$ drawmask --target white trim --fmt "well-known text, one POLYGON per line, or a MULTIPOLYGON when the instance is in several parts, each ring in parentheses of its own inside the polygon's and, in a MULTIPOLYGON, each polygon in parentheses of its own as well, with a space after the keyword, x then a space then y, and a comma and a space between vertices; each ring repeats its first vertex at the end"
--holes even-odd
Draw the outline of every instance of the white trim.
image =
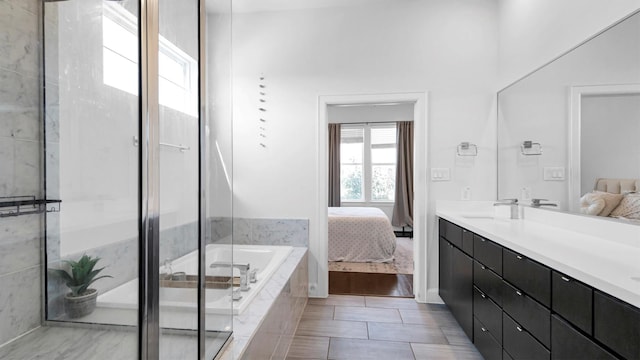
POLYGON ((582 100, 583 96, 606 95, 640 94, 640 84, 620 84, 618 85, 576 86, 570 87, 569 106, 569 137, 568 141, 569 145, 568 162, 568 178, 569 210, 572 212, 579 212, 579 200, 581 196, 581 158, 580 154, 581 144, 581 112, 582 100))
POLYGON ((328 132, 327 106, 332 105, 398 102, 414 103, 414 125, 415 129, 414 150, 414 242, 414 289, 415 297, 418 302, 427 302, 427 268, 426 264, 427 254, 427 203, 429 194, 427 176, 429 161, 427 154, 428 130, 428 92, 409 92, 403 93, 352 95, 321 95, 318 99, 318 117, 317 124, 318 128, 317 151, 317 187, 318 191, 315 233, 314 241, 310 241, 310 251, 312 260, 309 264, 309 280, 310 286, 309 297, 328 297, 328 217, 327 212, 328 186, 327 182, 328 170, 327 148, 328 132))

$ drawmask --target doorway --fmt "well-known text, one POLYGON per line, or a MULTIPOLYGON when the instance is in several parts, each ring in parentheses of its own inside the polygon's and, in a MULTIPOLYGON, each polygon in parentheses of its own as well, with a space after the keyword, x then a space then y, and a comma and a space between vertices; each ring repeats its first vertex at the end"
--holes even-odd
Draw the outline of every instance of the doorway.
MULTIPOLYGON (((426 247, 422 234, 426 234, 426 202, 427 194, 426 187, 418 185, 425 179, 427 166, 426 147, 427 134, 426 107, 426 93, 398 93, 392 94, 322 96, 319 100, 319 155, 321 165, 319 171, 319 225, 317 229, 319 241, 311 250, 325 256, 318 256, 318 293, 348 294, 414 297, 419 301, 423 301, 426 288, 426 273, 425 269, 426 247), (328 195, 328 125, 331 120, 331 109, 340 108, 352 109, 358 106, 372 106, 389 109, 393 105, 408 106, 414 125, 413 184, 414 182, 413 228, 394 228, 398 233, 396 249, 400 248, 399 254, 405 253, 401 261, 381 262, 351 262, 347 261, 329 262, 329 232, 328 228, 329 218, 326 207, 328 195), (410 231, 414 232, 412 237, 402 237, 410 231)), ((375 127, 386 122, 382 119, 376 119, 370 115, 364 126, 375 127)), ((371 206, 371 201, 365 197, 362 202, 357 202, 346 205, 358 205, 371 206)), ((357 119, 350 126, 363 123, 357 119)), ((393 206, 392 201, 389 208, 389 219, 393 206)))

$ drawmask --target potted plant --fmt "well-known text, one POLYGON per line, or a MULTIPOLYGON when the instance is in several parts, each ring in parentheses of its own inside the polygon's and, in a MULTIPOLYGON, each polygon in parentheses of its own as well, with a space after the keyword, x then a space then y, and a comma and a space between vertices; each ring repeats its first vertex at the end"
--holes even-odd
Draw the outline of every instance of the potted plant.
POLYGON ((70 266, 70 271, 59 269, 51 269, 52 272, 63 280, 71 291, 65 295, 65 307, 67 314, 70 318, 78 318, 92 313, 96 306, 97 290, 88 287, 93 283, 101 278, 112 277, 108 275, 96 277, 104 268, 94 269, 95 265, 101 259, 97 257, 93 258, 85 254, 77 261, 63 261, 70 266))

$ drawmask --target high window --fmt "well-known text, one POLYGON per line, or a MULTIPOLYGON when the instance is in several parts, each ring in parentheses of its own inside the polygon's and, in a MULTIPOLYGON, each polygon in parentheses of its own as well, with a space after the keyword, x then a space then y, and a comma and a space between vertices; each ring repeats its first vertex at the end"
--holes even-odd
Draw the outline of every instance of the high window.
POLYGON ((340 150, 341 164, 341 202, 394 202, 395 189, 396 157, 396 123, 371 124, 343 125, 341 129, 341 146, 340 150))
MULTIPOLYGON (((109 4, 103 7, 103 80, 105 84, 137 96, 138 92, 138 60, 137 19, 122 6, 109 4)), ((193 116, 197 116, 197 97, 193 95, 197 88, 197 61, 191 57, 164 37, 160 36, 159 45, 159 104, 163 105, 193 116)))

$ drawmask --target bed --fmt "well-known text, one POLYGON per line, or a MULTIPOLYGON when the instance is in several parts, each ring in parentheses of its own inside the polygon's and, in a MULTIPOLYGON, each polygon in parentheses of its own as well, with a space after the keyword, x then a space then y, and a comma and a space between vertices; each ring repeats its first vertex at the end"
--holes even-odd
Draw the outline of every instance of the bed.
POLYGON ((580 211, 585 214, 616 218, 628 221, 632 223, 640 224, 640 179, 622 179, 600 178, 595 182, 594 191, 583 195, 580 201, 580 211))
POLYGON ((328 207, 328 230, 329 252, 328 257, 329 261, 368 262, 393 262, 396 246, 396 238, 391 224, 387 216, 379 208, 361 207, 328 207))

